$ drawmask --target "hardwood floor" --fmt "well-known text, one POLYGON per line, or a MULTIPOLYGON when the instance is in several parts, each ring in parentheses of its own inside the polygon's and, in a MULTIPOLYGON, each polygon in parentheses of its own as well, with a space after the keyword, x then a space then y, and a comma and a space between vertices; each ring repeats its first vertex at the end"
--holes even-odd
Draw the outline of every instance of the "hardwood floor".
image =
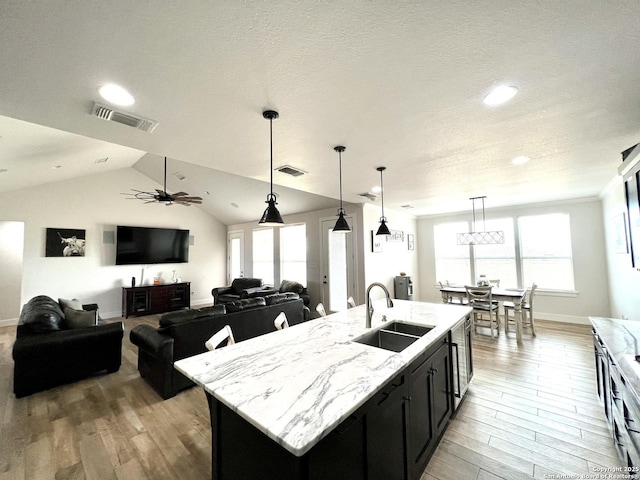
MULTIPOLYGON (((554 474, 591 474, 594 466, 613 467, 619 465, 595 391, 594 359, 589 327, 538 321, 538 338, 526 336, 519 348, 512 333, 507 339, 503 331, 495 341, 489 335, 477 334, 474 340, 475 376, 467 396, 449 427, 421 480, 471 480, 545 478, 554 474)), ((128 339, 130 329, 143 321, 157 325, 158 316, 126 319, 122 367, 117 373, 98 376, 16 400, 12 392, 13 364, 11 356, 15 327, 0 327, 0 480, 81 479, 95 480, 182 479, 210 479, 211 449, 209 415, 205 396, 199 388, 192 388, 165 402, 140 378, 136 368, 137 350, 128 339)))

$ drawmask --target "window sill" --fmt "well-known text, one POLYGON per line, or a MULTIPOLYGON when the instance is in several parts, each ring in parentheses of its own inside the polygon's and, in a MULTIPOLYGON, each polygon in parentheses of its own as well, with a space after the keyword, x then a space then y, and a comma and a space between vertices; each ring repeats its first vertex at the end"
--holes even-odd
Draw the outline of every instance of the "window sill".
POLYGON ((579 296, 579 292, 575 291, 563 290, 557 290, 545 289, 537 288, 535 294, 538 295, 543 296, 560 297, 564 297, 575 298, 579 296))

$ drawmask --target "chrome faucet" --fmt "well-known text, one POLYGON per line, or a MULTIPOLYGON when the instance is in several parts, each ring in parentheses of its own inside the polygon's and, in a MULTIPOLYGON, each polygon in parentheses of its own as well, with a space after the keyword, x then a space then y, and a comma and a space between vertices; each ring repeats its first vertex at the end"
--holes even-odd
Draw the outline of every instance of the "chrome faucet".
POLYGON ((373 314, 374 310, 372 304, 371 306, 370 293, 372 287, 377 286, 383 289, 384 293, 385 292, 387 304, 387 308, 393 307, 393 303, 390 296, 389 292, 386 287, 382 283, 374 282, 367 287, 366 294, 366 328, 371 328, 371 321, 373 314))

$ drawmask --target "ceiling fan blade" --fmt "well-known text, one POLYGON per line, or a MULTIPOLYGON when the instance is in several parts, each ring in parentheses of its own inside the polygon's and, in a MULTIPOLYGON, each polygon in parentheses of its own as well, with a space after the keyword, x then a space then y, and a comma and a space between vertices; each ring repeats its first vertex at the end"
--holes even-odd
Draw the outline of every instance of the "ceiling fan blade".
POLYGON ((186 196, 189 194, 185 192, 180 191, 182 192, 178 192, 171 195, 178 197, 186 196))

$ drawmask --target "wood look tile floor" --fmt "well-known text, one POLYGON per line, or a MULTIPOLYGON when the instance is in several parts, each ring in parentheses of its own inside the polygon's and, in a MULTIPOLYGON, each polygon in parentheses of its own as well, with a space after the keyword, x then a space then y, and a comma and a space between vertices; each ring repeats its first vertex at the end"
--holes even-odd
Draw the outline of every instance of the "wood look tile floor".
MULTIPOLYGON (((466 397, 420 480, 470 480, 547 478, 551 475, 590 474, 595 466, 611 467, 620 466, 595 392, 595 368, 589 327, 538 321, 538 337, 526 335, 521 346, 517 346, 514 335, 505 336, 503 331, 497 340, 479 333, 474 339, 475 378, 466 397)), ((157 325, 158 316, 126 319, 122 367, 117 373, 98 376, 19 399, 12 394, 13 362, 11 356, 15 327, 0 327, 0 480, 68 480, 210 479, 211 439, 207 402, 201 388, 191 388, 164 402, 141 378, 137 371, 137 349, 129 341, 129 329, 142 322, 157 325)))

